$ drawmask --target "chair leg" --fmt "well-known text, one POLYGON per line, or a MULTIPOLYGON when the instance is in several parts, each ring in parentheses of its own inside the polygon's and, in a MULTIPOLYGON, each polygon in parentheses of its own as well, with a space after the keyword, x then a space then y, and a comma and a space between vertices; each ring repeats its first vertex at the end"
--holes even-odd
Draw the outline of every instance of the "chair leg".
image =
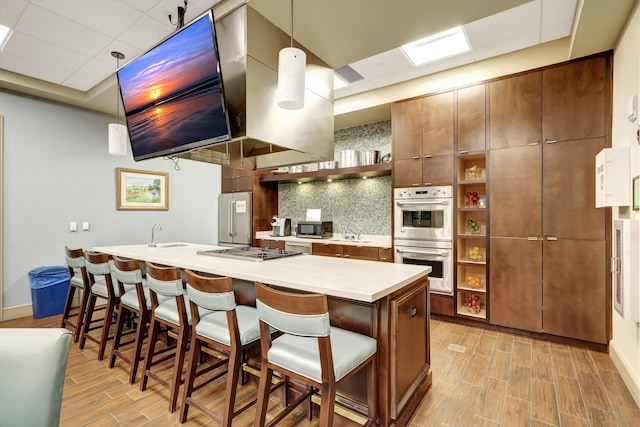
POLYGON ((143 309, 138 317, 138 323, 136 333, 134 348, 134 353, 132 359, 132 363, 129 381, 129 384, 134 384, 136 380, 137 372, 139 363, 141 359, 142 348, 149 318, 149 313, 147 310, 143 309))
POLYGON ((125 306, 121 306, 117 316, 115 333, 114 334, 111 353, 109 363, 109 368, 113 368, 115 364, 116 360, 116 351, 118 351, 120 346, 120 341, 124 327, 125 319, 126 316, 129 311, 125 306))
POLYGON ((82 332, 79 344, 79 349, 84 349, 86 341, 86 336, 89 332, 89 330, 97 298, 95 295, 91 294, 87 305, 87 310, 85 316, 82 332))
POLYGON ((264 426, 265 424, 266 415, 268 404, 270 388, 271 382, 272 382, 273 370, 265 365, 267 364, 263 360, 263 364, 260 376, 256 409, 255 421, 254 426, 264 426))
POLYGON ((320 412, 320 427, 333 427, 333 422, 334 409, 336 390, 336 384, 322 384, 322 390, 320 412))
POLYGON ((146 390, 147 383, 148 379, 148 374, 147 372, 151 369, 153 356, 155 351, 155 347, 158 337, 160 330, 160 326, 159 322, 155 321, 152 316, 151 322, 151 326, 149 336, 149 340, 148 344, 147 353, 145 357, 145 362, 142 376, 141 380, 140 389, 142 391, 146 390))
POLYGON ((367 404, 368 420, 370 425, 375 425, 376 420, 378 412, 377 413, 376 388, 376 381, 377 377, 376 366, 376 358, 369 362, 367 369, 366 367, 367 383, 367 404))
POLYGON ((227 374, 227 380, 225 402, 224 412, 222 424, 225 427, 231 427, 232 421, 234 417, 235 409, 235 402, 240 374, 240 371, 242 367, 242 352, 240 349, 233 347, 229 356, 229 362, 227 374))
POLYGON ((75 294, 76 287, 72 285, 70 285, 68 291, 68 293, 61 321, 61 328, 65 328, 67 323, 71 309, 72 304, 75 294))
POLYGON ((78 342, 82 334, 86 319, 85 320, 86 315, 87 307, 91 292, 84 289, 81 291, 82 295, 79 310, 76 330, 74 334, 74 342, 78 342))
POLYGON ((113 315, 116 306, 116 302, 109 299, 108 300, 104 318, 101 336, 99 344, 98 357, 99 362, 104 359, 104 355, 109 334, 113 315))
POLYGON ((192 341, 188 359, 188 366, 187 375, 185 380, 183 396, 179 419, 180 423, 185 423, 188 415, 189 405, 186 400, 191 397, 195 380, 198 363, 200 359, 201 349, 202 342, 194 337, 192 341))
POLYGON ((181 380, 183 365, 185 357, 188 341, 190 329, 188 325, 180 328, 178 339, 176 346, 175 363, 172 384, 171 384, 169 400, 169 412, 173 413, 175 411, 177 404, 177 398, 181 380))

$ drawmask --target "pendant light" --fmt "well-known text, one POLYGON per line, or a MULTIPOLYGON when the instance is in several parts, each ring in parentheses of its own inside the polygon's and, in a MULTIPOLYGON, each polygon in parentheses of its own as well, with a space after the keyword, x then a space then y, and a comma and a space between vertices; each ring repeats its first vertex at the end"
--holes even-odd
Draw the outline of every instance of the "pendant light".
POLYGON ((303 108, 304 104, 305 80, 306 56, 305 52, 300 49, 293 47, 293 0, 291 0, 291 47, 283 48, 279 53, 278 78, 278 106, 285 109, 294 110, 303 108))
MULTIPOLYGON (((120 103, 117 89, 116 92, 116 123, 110 123, 108 126, 108 151, 110 155, 117 156, 127 156, 128 134, 126 126, 119 124, 119 107, 120 103)), ((119 67, 119 60, 125 58, 124 54, 112 50, 111 55, 117 59, 117 70, 119 67)))

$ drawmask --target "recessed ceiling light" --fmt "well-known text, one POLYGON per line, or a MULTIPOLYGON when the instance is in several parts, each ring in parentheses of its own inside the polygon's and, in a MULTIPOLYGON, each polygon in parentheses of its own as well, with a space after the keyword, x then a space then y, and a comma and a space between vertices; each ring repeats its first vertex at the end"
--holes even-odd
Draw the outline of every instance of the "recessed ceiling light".
POLYGON ((344 80, 339 77, 334 73, 333 80, 333 84, 334 90, 337 89, 348 86, 348 83, 344 80))
POLYGON ((12 32, 10 28, 0 24, 0 50, 1 52, 4 48, 12 32))
POLYGON ((470 50, 469 44, 462 27, 460 26, 410 43, 402 46, 401 49, 407 57, 416 67, 424 64, 460 54, 470 50))

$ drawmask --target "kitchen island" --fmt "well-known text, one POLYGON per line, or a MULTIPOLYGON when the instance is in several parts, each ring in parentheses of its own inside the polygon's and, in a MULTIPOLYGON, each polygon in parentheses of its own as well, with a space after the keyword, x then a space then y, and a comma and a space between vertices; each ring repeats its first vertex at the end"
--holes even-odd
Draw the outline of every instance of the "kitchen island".
MULTIPOLYGON (((270 285, 294 290, 327 294, 328 298, 331 324, 374 337, 378 343, 377 400, 381 426, 405 425, 431 384, 429 349, 428 267, 305 255, 294 256, 260 262, 200 255, 196 252, 225 249, 217 246, 182 243, 166 243, 153 247, 142 245, 100 246, 92 248, 104 253, 188 269, 233 278, 237 301, 242 304, 256 304, 253 282, 258 281, 270 285)), ((365 400, 365 380, 356 374, 339 391, 339 403, 351 410, 337 412, 339 416, 336 425, 355 425, 350 414, 360 411, 365 400)))

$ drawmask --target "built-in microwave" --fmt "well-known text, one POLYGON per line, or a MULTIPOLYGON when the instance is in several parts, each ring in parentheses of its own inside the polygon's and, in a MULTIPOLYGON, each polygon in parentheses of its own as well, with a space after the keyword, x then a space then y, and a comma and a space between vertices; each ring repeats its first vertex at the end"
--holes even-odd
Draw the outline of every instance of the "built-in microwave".
POLYGON ((331 221, 298 221, 296 229, 296 233, 297 237, 312 238, 316 238, 320 239, 323 238, 332 237, 333 233, 333 225, 331 221))

